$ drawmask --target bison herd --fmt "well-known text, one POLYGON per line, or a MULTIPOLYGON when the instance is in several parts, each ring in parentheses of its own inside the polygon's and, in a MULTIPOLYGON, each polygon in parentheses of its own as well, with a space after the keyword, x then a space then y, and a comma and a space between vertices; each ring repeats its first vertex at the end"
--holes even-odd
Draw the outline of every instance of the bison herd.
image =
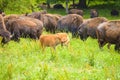
POLYGON ((72 34, 72 38, 76 38, 80 37, 80 39, 84 41, 89 37, 93 38, 98 40, 99 47, 101 48, 106 44, 108 43, 110 48, 111 43, 115 45, 115 50, 120 51, 120 20, 108 20, 107 18, 103 17, 98 17, 98 14, 96 10, 91 10, 90 15, 90 19, 84 19, 83 16, 83 12, 82 10, 78 10, 72 9, 74 10, 70 10, 68 14, 64 16, 63 16, 59 14, 52 14, 45 12, 47 11, 35 12, 26 14, 16 15, 18 14, 4 15, 0 15, 0 36, 3 37, 1 43, 3 45, 7 43, 11 40, 13 40, 19 42, 21 37, 24 38, 31 38, 36 40, 39 39, 41 46, 44 50, 45 47, 53 47, 55 50, 55 47, 59 44, 64 45, 68 45, 70 40, 68 34, 66 33, 70 32, 72 34), (48 34, 44 35, 42 34, 44 30, 50 33, 52 34, 48 34))

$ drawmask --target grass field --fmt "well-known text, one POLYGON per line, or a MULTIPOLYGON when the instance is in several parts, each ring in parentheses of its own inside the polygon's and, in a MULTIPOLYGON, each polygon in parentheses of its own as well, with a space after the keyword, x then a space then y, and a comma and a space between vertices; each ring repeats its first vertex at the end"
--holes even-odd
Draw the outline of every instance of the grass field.
MULTIPOLYGON (((15 41, 10 41, 9 44, 5 45, 4 47, 0 46, 0 80, 120 80, 120 55, 119 53, 114 51, 114 45, 112 45, 110 49, 109 48, 108 50, 106 45, 101 51, 98 46, 97 40, 90 38, 86 39, 88 40, 84 42, 78 38, 71 38, 71 34, 69 32, 70 40, 70 46, 68 47, 62 47, 59 45, 57 46, 55 54, 54 52, 53 54, 50 48, 46 48, 46 50, 43 54, 39 45, 39 41, 37 39, 37 41, 26 38, 28 39, 25 39, 21 38, 21 40, 19 43, 13 42, 15 41)), ((117 17, 110 17, 110 15, 106 14, 110 12, 108 11, 104 12, 102 9, 100 15, 107 16, 108 19, 120 19, 117 17)), ((65 10, 58 11, 54 10, 55 11, 51 10, 47 12, 54 13, 59 13, 63 15, 65 15, 66 14, 62 12, 65 10)), ((85 13, 86 13, 84 17, 87 18, 89 17, 89 10, 86 10, 85 13)), ((44 32, 43 34, 49 34, 45 32, 44 32)))

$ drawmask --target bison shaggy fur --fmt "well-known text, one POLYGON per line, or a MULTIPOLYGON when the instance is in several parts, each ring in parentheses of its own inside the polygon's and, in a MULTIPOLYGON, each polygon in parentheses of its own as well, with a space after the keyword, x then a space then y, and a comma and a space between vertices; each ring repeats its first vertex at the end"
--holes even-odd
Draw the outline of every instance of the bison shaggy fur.
POLYGON ((0 36, 4 38, 2 39, 1 43, 3 44, 8 43, 10 40, 10 34, 9 30, 8 32, 4 23, 4 19, 2 15, 0 15, 0 36))
POLYGON ((104 17, 96 17, 98 18, 94 18, 86 20, 79 26, 79 31, 78 32, 81 39, 81 40, 85 41, 83 40, 86 40, 89 36, 93 38, 97 38, 96 31, 97 28, 99 24, 100 24, 107 21, 108 20, 104 17))
POLYGON ((70 9, 68 12, 68 14, 77 14, 83 16, 83 10, 75 9, 70 9))
POLYGON ((15 19, 9 20, 6 24, 7 30, 11 32, 12 36, 12 39, 16 41, 19 41, 20 37, 25 37, 23 38, 29 37, 33 39, 38 39, 41 34, 40 30, 41 32, 43 28, 41 27, 43 27, 41 23, 41 26, 38 25, 42 22, 40 21, 37 22, 37 21, 33 19, 34 20, 31 20, 27 18, 26 19, 24 18, 18 18, 20 19, 15 19))
POLYGON ((115 50, 116 50, 120 51, 120 20, 113 20, 115 21, 111 21, 105 22, 99 25, 97 29, 97 35, 99 46, 100 48, 104 46, 104 45, 108 43, 113 44, 115 44, 115 50))
POLYGON ((90 18, 98 17, 99 15, 98 11, 95 9, 91 9, 90 12, 90 18))
POLYGON ((83 23, 83 17, 79 15, 75 14, 68 14, 68 15, 61 17, 58 21, 57 26, 57 30, 61 32, 71 32, 72 33, 72 37, 77 37, 78 35, 78 31, 79 25, 83 23))
POLYGON ((50 14, 46 14, 36 13, 38 14, 30 15, 28 16, 31 17, 38 19, 42 21, 45 29, 47 32, 55 33, 57 24, 57 22, 61 16, 62 15, 50 14))

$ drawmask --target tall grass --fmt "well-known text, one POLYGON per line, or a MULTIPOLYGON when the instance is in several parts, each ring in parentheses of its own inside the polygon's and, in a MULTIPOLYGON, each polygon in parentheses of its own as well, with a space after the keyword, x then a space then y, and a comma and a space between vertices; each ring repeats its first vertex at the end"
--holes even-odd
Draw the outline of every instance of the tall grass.
POLYGON ((39 46, 39 40, 35 41, 35 40, 21 38, 21 41, 18 43, 12 41, 8 44, 3 47, 0 47, 0 79, 3 80, 108 80, 106 79, 115 80, 119 80, 120 78, 120 68, 119 70, 120 64, 120 54, 114 51, 114 46, 112 46, 110 50, 105 46, 103 50, 100 50, 98 46, 97 40, 96 40, 89 38, 84 42, 79 39, 73 38, 71 38, 71 34, 69 34, 71 40, 70 43, 70 47, 61 47, 61 45, 58 45, 56 49, 56 53, 55 56, 52 56, 50 48, 46 48, 45 53, 42 53, 42 49, 39 46))

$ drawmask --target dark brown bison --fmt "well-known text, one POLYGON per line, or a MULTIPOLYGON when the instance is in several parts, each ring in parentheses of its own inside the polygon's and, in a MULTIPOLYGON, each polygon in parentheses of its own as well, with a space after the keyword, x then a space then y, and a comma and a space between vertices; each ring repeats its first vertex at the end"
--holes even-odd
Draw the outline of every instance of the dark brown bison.
POLYGON ((61 4, 56 4, 52 6, 54 7, 52 8, 57 9, 64 9, 63 5, 61 4))
POLYGON ((119 16, 119 11, 115 9, 112 9, 110 13, 112 17, 113 16, 119 16))
POLYGON ((86 40, 89 36, 93 38, 97 38, 96 31, 97 28, 99 24, 100 24, 107 21, 107 19, 103 17, 98 17, 90 19, 84 21, 79 27, 78 33, 82 41, 83 39, 83 41, 86 40))
POLYGON ((57 27, 57 31, 64 32, 71 32, 72 33, 72 37, 77 37, 78 35, 78 31, 79 25, 83 23, 83 17, 79 15, 75 14, 69 14, 67 15, 62 17, 58 20, 57 27))
POLYGON ((36 27, 37 33, 37 37, 38 39, 41 34, 42 34, 43 30, 43 22, 40 20, 33 18, 22 16, 20 17, 19 18, 19 19, 28 20, 32 21, 33 22, 37 25, 36 27))
POLYGON ((43 14, 47 14, 47 12, 45 11, 41 11, 37 12, 33 12, 26 15, 26 16, 38 19, 40 20, 41 18, 42 13, 43 14))
POLYGON ((35 18, 29 19, 31 18, 20 17, 22 18, 9 20, 8 21, 6 24, 6 26, 7 30, 11 32, 12 38, 13 40, 18 41, 20 40, 20 37, 26 37, 24 38, 29 37, 33 39, 38 39, 42 32, 43 26, 42 22, 38 20, 33 19, 35 18))
POLYGON ((75 9, 70 9, 68 13, 69 14, 77 14, 83 16, 83 10, 75 9))
POLYGON ((4 20, 5 24, 9 21, 7 20, 18 19, 20 15, 15 14, 12 14, 4 16, 4 20))
POLYGON ((42 19, 41 19, 47 32, 55 33, 56 29, 57 23, 60 17, 59 15, 49 14, 44 14, 43 16, 42 14, 42 19))
POLYGON ((98 11, 95 9, 91 9, 90 12, 90 18, 98 17, 99 15, 98 11))
POLYGON ((42 21, 46 31, 53 33, 55 33, 57 22, 61 16, 60 15, 52 14, 44 14, 38 13, 40 14, 29 15, 29 17, 32 17, 38 19, 42 21))
POLYGON ((6 16, 5 15, 4 11, 0 9, 0 13, 2 16, 6 16))
POLYGON ((8 32, 4 23, 4 19, 2 15, 0 15, 0 36, 4 37, 3 38, 1 42, 3 44, 8 43, 10 40, 10 35, 9 30, 8 32))
POLYGON ((114 21, 105 22, 101 24, 97 27, 97 35, 99 46, 100 48, 104 46, 104 45, 108 43, 113 44, 115 44, 115 50, 116 50, 120 51, 120 20, 116 21, 118 20, 114 21))

